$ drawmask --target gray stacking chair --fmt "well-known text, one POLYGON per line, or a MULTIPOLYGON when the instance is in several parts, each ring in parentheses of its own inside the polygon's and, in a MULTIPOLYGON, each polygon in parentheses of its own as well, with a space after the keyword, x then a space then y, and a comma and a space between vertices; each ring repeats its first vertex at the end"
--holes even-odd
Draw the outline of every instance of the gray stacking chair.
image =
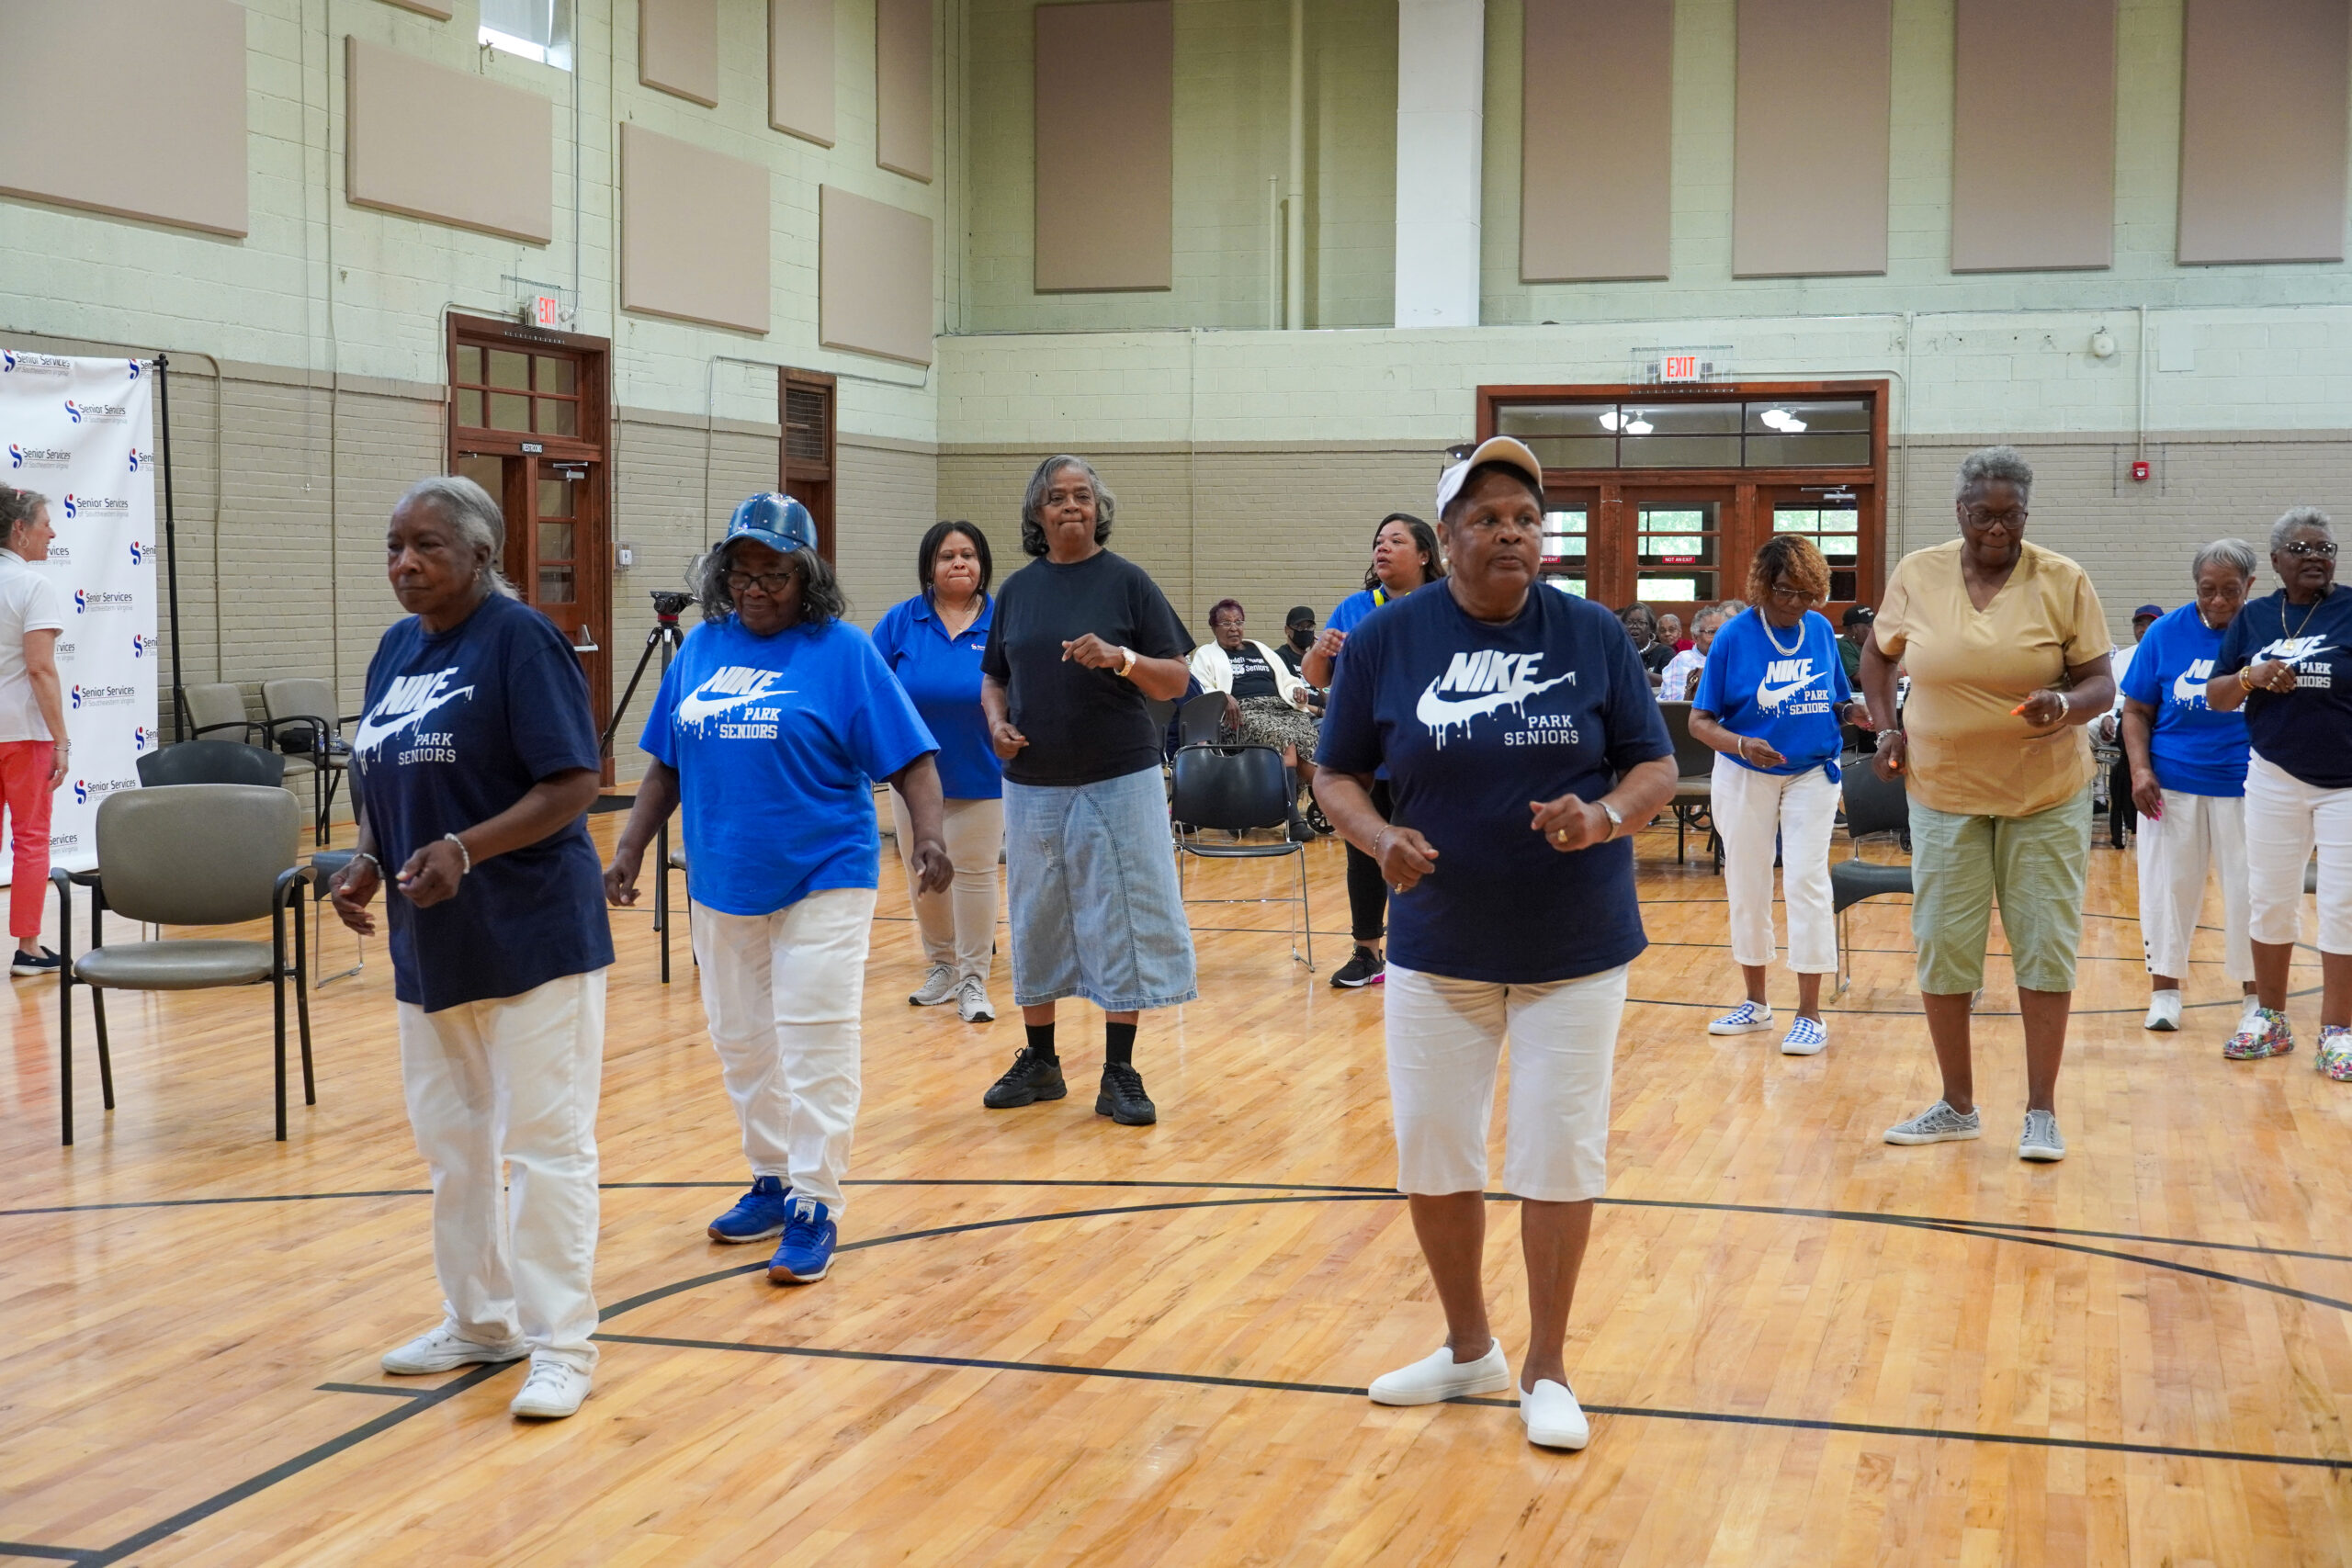
POLYGON ((274 787, 282 786, 286 760, 281 754, 235 740, 189 739, 139 756, 137 765, 141 787, 152 788, 197 784, 243 784, 274 787))
POLYGON ((73 991, 77 985, 91 987, 104 1104, 113 1110, 114 1097, 103 993, 107 988, 169 991, 271 983, 275 993, 276 1137, 286 1139, 286 981, 295 980, 305 1102, 315 1104, 301 897, 314 873, 297 862, 302 808, 284 788, 247 784, 197 784, 123 792, 107 796, 96 814, 96 871, 51 873, 61 902, 60 1081, 63 1144, 74 1143, 72 1066, 73 991), (182 939, 102 945, 103 916, 108 909, 134 920, 162 925, 218 926, 269 919, 272 940, 182 939), (89 889, 93 945, 77 960, 73 957, 71 886, 78 884, 89 889), (287 962, 290 922, 292 962, 287 962))
POLYGON ((1291 956, 1313 974, 1311 916, 1308 905, 1304 843, 1287 839, 1276 843, 1209 844, 1200 838, 1201 829, 1225 829, 1238 835, 1255 829, 1286 829, 1292 805, 1293 774, 1277 750, 1265 746, 1191 744, 1178 750, 1172 762, 1173 788, 1171 813, 1181 826, 1175 837, 1182 892, 1184 857, 1235 860, 1295 856, 1296 898, 1184 899, 1188 903, 1285 903, 1291 908, 1291 956))
POLYGON ((340 725, 358 722, 359 715, 336 718, 333 684, 323 679, 312 677, 268 681, 261 687, 268 740, 288 756, 289 770, 309 772, 312 779, 315 843, 326 843, 329 818, 334 796, 350 760, 348 745, 340 736, 340 725))
POLYGON ((1722 846, 1712 818, 1712 774, 1716 752, 1693 738, 1690 730, 1690 702, 1659 702, 1674 750, 1679 777, 1670 807, 1677 824, 1677 863, 1684 861, 1686 834, 1704 826, 1716 871, 1722 870, 1722 846))
POLYGON ((200 739, 209 735, 246 741, 254 739, 258 727, 249 719, 243 693, 233 682, 187 685, 183 690, 190 728, 184 739, 200 739), (224 736, 230 730, 238 732, 232 737, 224 736))
POLYGON ((1830 870, 1839 964, 1836 991, 1842 994, 1851 982, 1846 912, 1856 903, 1884 895, 1913 894, 1912 868, 1908 863, 1883 864, 1864 861, 1860 853, 1862 840, 1883 835, 1898 842, 1908 829, 1907 774, 1898 774, 1893 782, 1878 779, 1868 757, 1855 757, 1843 767, 1842 803, 1849 840, 1849 859, 1831 863, 1830 870))

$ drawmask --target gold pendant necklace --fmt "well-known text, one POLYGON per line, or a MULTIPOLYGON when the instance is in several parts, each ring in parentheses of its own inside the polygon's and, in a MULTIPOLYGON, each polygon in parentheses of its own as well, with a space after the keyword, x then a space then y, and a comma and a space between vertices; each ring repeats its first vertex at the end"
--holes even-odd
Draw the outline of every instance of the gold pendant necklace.
POLYGON ((2289 601, 2282 590, 2279 611, 2283 636, 2290 639, 2299 639, 2327 595, 2329 590, 2324 588, 2322 593, 2313 602, 2307 613, 2301 626, 2290 632, 2288 627, 2286 608, 2289 601))

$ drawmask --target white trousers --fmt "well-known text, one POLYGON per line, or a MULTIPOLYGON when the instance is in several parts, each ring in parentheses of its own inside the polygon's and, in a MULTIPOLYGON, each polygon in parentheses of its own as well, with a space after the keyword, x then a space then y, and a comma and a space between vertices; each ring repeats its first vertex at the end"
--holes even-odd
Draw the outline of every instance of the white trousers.
POLYGON ((1779 844, 1787 913, 1790 969, 1800 974, 1835 974, 1838 961, 1828 855, 1840 792, 1821 767, 1793 776, 1760 773, 1719 753, 1713 770, 1710 813, 1724 845, 1724 875, 1735 962, 1744 966, 1768 966, 1776 957, 1772 912, 1775 845, 1779 844))
POLYGON ((1484 1190, 1487 1179, 1487 1142, 1498 1069, 1506 1038, 1511 1054, 1503 1184, 1508 1192, 1540 1201, 1580 1201, 1604 1192, 1613 1051, 1628 990, 1625 966, 1561 983, 1510 986, 1434 976, 1401 968, 1391 962, 1385 984, 1385 1032, 1401 1191, 1426 1196, 1484 1190))
POLYGON ((594 1138, 604 1040, 606 973, 601 970, 554 979, 516 997, 463 1004, 433 1012, 405 1002, 397 1008, 404 1091, 415 1141, 432 1173, 435 1269, 444 1292, 446 1326, 467 1339, 496 1345, 525 1339, 533 1352, 590 1371, 598 1359, 593 1272, 599 1218, 598 1155, 594 1138), (502 1165, 510 1171, 502 1192, 502 1165))
MULTIPOLYGON (((942 832, 954 875, 948 890, 930 894, 917 888, 910 865, 908 869, 909 890, 927 964, 949 966, 958 980, 972 976, 986 981, 991 971, 1000 904, 1000 859, 1004 840, 1003 802, 1000 799, 944 800, 942 832)), ((890 799, 898 845, 903 866, 913 851, 912 820, 902 795, 893 787, 890 799)))
MULTIPOLYGON (((2141 815, 2137 834, 2140 919, 2149 974, 2178 979, 2188 978, 2192 942, 2203 902, 2210 871, 2220 878, 2224 913, 2224 972, 2228 979, 2244 984, 2255 979, 2249 936, 2249 897, 2245 801, 2238 797, 2203 795, 2164 790, 2161 818, 2141 815)), ((2301 902, 2301 869, 2296 874, 2296 900, 2301 902)))
POLYGON ((2352 953, 2352 789, 2324 789, 2305 784, 2255 753, 2249 763, 2245 807, 2250 938, 2265 944, 2290 944, 2299 940, 2304 874, 2315 844, 2318 852, 2319 946, 2324 953, 2352 953))
POLYGON ((741 1124, 742 1147, 753 1176, 779 1176, 798 1194, 818 1200, 837 1221, 844 1206, 842 1190, 861 1097, 861 1004, 876 893, 874 889, 834 889, 816 893, 765 917, 729 915, 693 902, 690 918, 707 1021, 741 1124))

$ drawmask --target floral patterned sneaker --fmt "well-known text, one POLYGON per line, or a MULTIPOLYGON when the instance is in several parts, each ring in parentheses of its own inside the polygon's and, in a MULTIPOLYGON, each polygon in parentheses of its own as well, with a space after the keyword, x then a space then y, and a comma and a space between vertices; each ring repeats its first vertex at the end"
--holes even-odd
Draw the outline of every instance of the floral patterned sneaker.
POLYGON ((2243 1016, 2237 1032, 2225 1043, 2222 1053, 2227 1060, 2257 1060, 2293 1053, 2294 1045, 2290 1026, 2284 1011, 2257 1007, 2243 1016))
POLYGON ((2337 1082, 2352 1082, 2352 1027, 2323 1025, 2314 1065, 2317 1070, 2337 1082))

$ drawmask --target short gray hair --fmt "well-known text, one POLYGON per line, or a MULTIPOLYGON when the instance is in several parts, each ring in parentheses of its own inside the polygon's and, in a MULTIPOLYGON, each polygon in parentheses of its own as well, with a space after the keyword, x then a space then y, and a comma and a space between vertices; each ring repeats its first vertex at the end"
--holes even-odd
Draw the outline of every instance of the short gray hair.
POLYGON ((1724 604, 1717 604, 1699 609, 1694 613, 1689 627, 1694 633, 1701 629, 1702 624, 1712 624, 1719 626, 1729 619, 1735 612, 1727 612, 1724 604))
POLYGON ((520 597, 501 569, 506 524, 500 505, 481 484, 466 477, 443 475, 415 480, 401 496, 393 511, 419 502, 432 504, 441 512, 461 542, 472 548, 489 552, 480 573, 486 578, 491 592, 508 597, 520 597))
POLYGON ((1954 492, 1955 502, 1964 501, 1972 490, 1990 482, 2007 482, 2017 490, 2020 503, 2029 503, 2034 477, 2032 468, 2021 452, 2012 446, 2001 445, 1973 450, 1963 458, 1959 468, 1954 492))
POLYGON ((1085 474, 1094 497, 1097 514, 1093 539, 1099 545, 1106 542, 1112 531, 1116 505, 1115 497, 1088 460, 1069 454, 1057 454, 1042 462, 1033 475, 1023 499, 1021 514, 1021 536, 1023 552, 1033 557, 1044 557, 1048 550, 1042 521, 1042 509, 1053 478, 1066 468, 1076 468, 1085 474))
POLYGON ((40 492, 0 485, 0 547, 5 547, 13 537, 18 526, 28 524, 49 505, 49 498, 40 492))
POLYGON ((2243 538, 2230 537, 2213 541, 2201 546, 2196 550, 2192 563, 2192 581, 2210 564, 2219 563, 2230 567, 2243 578, 2251 578, 2257 568, 2258 558, 2253 547, 2243 538))
POLYGON ((2283 547, 2294 532, 2299 528, 2312 527, 2333 538, 2332 520, 2327 513, 2314 506, 2297 506, 2290 509, 2278 517, 2270 530, 2269 547, 2274 552, 2283 547))

